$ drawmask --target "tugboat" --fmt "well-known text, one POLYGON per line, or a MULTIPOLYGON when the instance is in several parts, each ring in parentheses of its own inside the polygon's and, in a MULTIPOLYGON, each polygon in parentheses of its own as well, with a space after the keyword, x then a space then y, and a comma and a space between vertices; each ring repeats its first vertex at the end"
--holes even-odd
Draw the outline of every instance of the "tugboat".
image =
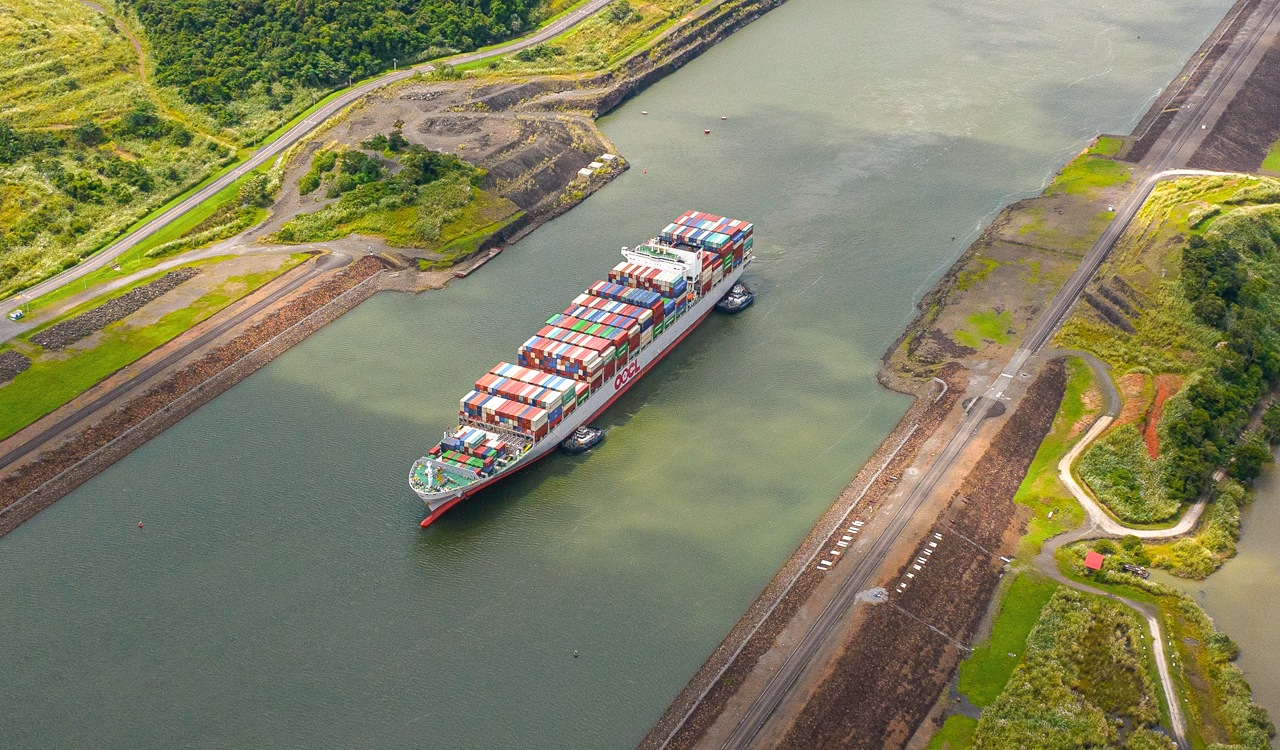
POLYGON ((572 435, 561 443, 561 449, 568 454, 581 454, 598 445, 603 439, 605 434, 603 430, 584 425, 577 428, 572 435))
POLYGON ((715 306, 716 310, 728 314, 735 314, 749 307, 754 301, 754 294, 745 284, 736 283, 715 306))

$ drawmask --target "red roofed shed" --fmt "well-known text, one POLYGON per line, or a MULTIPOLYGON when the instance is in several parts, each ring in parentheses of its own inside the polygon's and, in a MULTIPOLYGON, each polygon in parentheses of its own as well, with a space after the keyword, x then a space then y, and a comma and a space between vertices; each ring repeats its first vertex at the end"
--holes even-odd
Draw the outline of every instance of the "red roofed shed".
POLYGON ((1097 571, 1097 570, 1101 570, 1104 562, 1104 556, 1096 551, 1090 551, 1086 554, 1084 563, 1086 568, 1097 571))

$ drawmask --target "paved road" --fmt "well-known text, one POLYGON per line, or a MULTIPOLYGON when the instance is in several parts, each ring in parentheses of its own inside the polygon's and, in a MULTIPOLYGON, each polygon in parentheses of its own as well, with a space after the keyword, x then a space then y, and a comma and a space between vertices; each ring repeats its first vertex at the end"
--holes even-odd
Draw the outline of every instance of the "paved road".
POLYGON ((0 470, 25 457, 53 438, 57 436, 108 404, 142 387, 150 385, 153 378, 174 364, 238 326, 298 289, 304 284, 322 274, 350 263, 352 259, 344 255, 328 254, 318 257, 286 283, 257 302, 224 321, 210 328, 193 340, 124 382, 50 426, 37 435, 0 457, 0 470))
POLYGON ((1091 531, 1087 520, 1078 530, 1065 535, 1060 535, 1044 545, 1041 552, 1035 559, 1035 568, 1041 573, 1071 588, 1088 593, 1106 597, 1119 602, 1139 612, 1147 622, 1152 637, 1153 653, 1162 690, 1169 708, 1170 720, 1177 745, 1182 750, 1191 750, 1191 745, 1185 735, 1185 720, 1165 654, 1165 642, 1155 607, 1079 583, 1064 576, 1058 569, 1055 553, 1060 546, 1074 541, 1091 531))
MULTIPOLYGON (((965 418, 931 467, 900 507, 886 529, 822 611, 815 618, 808 632, 775 672, 769 683, 744 713, 723 745, 726 750, 739 750, 750 746, 771 716, 801 678, 823 646, 836 634, 858 591, 868 587, 890 548, 932 491, 953 468, 956 459, 970 443, 990 405, 1003 394, 1007 381, 1016 377, 1029 358, 1046 343, 1071 310, 1080 292, 1094 275, 1158 181, 1182 174, 1201 174, 1200 170, 1169 170, 1182 148, 1190 141, 1230 81, 1280 13, 1280 3, 1273 0, 1261 10, 1262 17, 1242 42, 1229 49, 1202 88, 1206 92, 1202 100, 1172 125, 1171 133, 1138 170, 1146 175, 1132 195, 1118 207, 1117 216, 1083 258, 1077 268, 1037 320, 1017 352, 965 418)), ((1167 671, 1161 656, 1162 674, 1167 671)))
MULTIPOLYGON (((255 168, 264 164, 297 142, 310 132, 360 98, 378 89, 412 76, 416 72, 434 70, 430 62, 379 77, 348 90, 288 130, 273 142, 258 148, 250 158, 172 207, 159 216, 77 265, 22 292, 24 299, 34 299, 110 265, 115 259, 255 168)), ((612 0, 592 0, 588 4, 525 37, 491 49, 456 56, 448 59, 449 64, 458 65, 505 55, 548 40, 587 20, 612 0)), ((31 324, 15 323, 0 317, 0 344, 27 329, 31 324)), ((4 313, 19 306, 13 298, 5 302, 4 313)))

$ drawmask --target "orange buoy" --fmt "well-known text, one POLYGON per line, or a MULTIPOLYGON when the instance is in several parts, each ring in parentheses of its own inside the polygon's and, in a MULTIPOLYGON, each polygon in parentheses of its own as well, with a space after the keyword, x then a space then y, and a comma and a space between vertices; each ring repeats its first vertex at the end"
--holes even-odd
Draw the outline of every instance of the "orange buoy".
POLYGON ((643 168, 643 173, 646 174, 647 174, 647 168, 645 168, 644 170, 643 168))
POLYGON ((709 134, 711 131, 708 129, 704 129, 704 134, 709 134))
POLYGON ((143 528, 143 523, 141 522, 139 522, 138 526, 139 528, 143 528))
POLYGON ((727 116, 721 116, 721 118, 720 118, 722 121, 727 120, 727 116))
POLYGON ((642 111, 641 113, 642 115, 646 115, 649 113, 646 111, 642 111))

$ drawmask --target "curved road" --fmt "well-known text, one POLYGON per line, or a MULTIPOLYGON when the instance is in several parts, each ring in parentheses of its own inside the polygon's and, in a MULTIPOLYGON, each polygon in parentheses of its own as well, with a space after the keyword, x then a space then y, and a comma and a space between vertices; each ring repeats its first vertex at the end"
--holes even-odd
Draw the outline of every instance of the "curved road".
MULTIPOLYGON (((1026 363, 1048 340, 1071 311, 1081 291, 1091 279, 1159 181, 1182 175, 1216 174, 1202 170, 1172 169, 1182 150, 1201 126, 1225 89, 1280 14, 1280 2, 1272 2, 1260 14, 1260 20, 1241 41, 1225 53, 1201 87, 1205 94, 1198 104, 1185 110, 1162 138, 1164 146, 1140 166, 1146 174, 1135 191, 1118 206, 1117 214, 1034 324, 1020 348, 983 395, 985 404, 994 404, 1026 363)), ((955 468, 954 464, 978 430, 988 408, 976 408, 967 414, 940 454, 899 508, 883 533, 843 583, 841 588, 816 617, 800 642, 778 666, 767 685, 742 714, 722 746, 726 750, 740 750, 750 747, 776 710, 812 664, 819 651, 837 634, 842 619, 854 602, 857 592, 867 588, 892 545, 935 487, 955 468)), ((1158 660, 1163 681, 1167 668, 1161 653, 1158 660)), ((1175 730, 1181 737, 1181 716, 1175 722, 1175 730)), ((671 736, 683 725, 683 721, 673 729, 671 736)), ((1152 634, 1159 639, 1158 625, 1152 634)), ((1178 709, 1171 703, 1171 713, 1178 709)))
MULTIPOLYGON (((111 264, 116 258, 211 197, 241 177, 289 148, 321 124, 364 96, 378 89, 410 77, 416 72, 434 70, 433 64, 425 63, 382 76, 349 89, 287 130, 274 141, 258 148, 249 159, 217 178, 155 218, 79 264, 22 292, 22 298, 29 300, 39 297, 111 264)), ((567 14, 530 35, 491 49, 459 55, 448 59, 449 64, 458 65, 508 54, 551 39, 589 18, 612 0, 592 0, 580 9, 567 14)), ((31 326, 10 321, 6 318, 0 319, 0 342, 6 341, 31 326)))
POLYGON ((1180 750, 1190 750, 1191 746, 1185 735, 1185 720, 1165 655, 1165 644, 1156 609, 1152 606, 1110 593, 1072 580, 1063 575, 1058 569, 1055 554, 1056 550, 1064 544, 1074 541, 1090 531, 1083 523, 1080 528, 1068 534, 1060 535, 1046 543, 1034 562, 1038 572, 1066 586, 1087 593, 1109 598, 1139 612, 1147 622, 1152 639, 1153 653, 1162 690, 1165 696, 1174 735, 1180 750))

